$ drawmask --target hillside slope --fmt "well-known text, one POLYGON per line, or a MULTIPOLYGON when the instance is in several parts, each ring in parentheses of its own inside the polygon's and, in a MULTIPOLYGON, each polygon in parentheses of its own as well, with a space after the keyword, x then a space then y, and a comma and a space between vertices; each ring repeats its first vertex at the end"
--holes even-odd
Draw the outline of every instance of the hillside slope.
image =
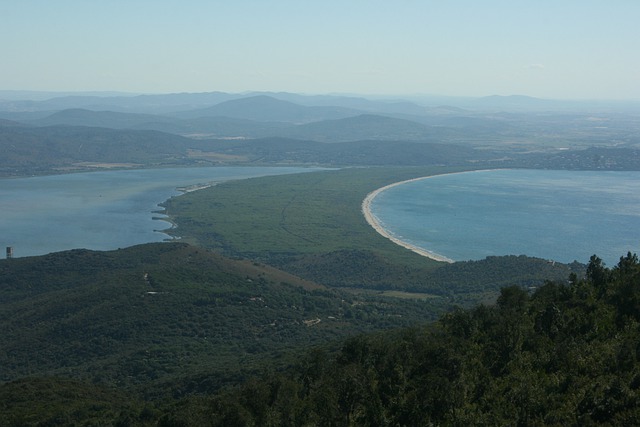
POLYGON ((431 304, 400 300, 388 301, 339 293, 272 268, 247 261, 233 260, 181 243, 157 243, 108 252, 76 250, 35 257, 0 260, 0 342, 4 343, 0 357, 0 382, 37 375, 72 377, 99 384, 144 390, 149 394, 177 389, 194 391, 200 387, 215 388, 226 381, 240 378, 269 359, 283 364, 301 348, 361 332, 429 321, 436 312, 431 304))
MULTIPOLYGON (((637 256, 628 253, 613 269, 606 268, 596 256, 591 257, 585 279, 571 274, 569 283, 548 282, 533 293, 515 286, 503 288, 495 305, 455 310, 433 324, 356 336, 332 348, 310 348, 288 367, 280 370, 278 359, 271 359, 249 380, 235 379, 233 387, 218 389, 212 386, 212 377, 193 376, 190 383, 174 382, 163 385, 174 394, 172 398, 146 402, 141 391, 59 378, 25 378, 0 385, 0 424, 19 425, 257 426, 331 426, 465 425, 634 425, 640 415, 640 327, 640 267, 637 256), (203 394, 188 394, 195 389, 203 394)), ((139 366, 151 370, 158 357, 148 351, 140 355, 139 366)))
POLYGON ((239 425, 281 426, 286 425, 387 426, 447 425, 460 426, 491 425, 636 425, 640 415, 640 265, 636 256, 628 253, 613 270, 604 268, 596 256, 591 258, 586 279, 573 278, 570 284, 549 283, 532 294, 518 287, 503 288, 496 305, 456 311, 443 317, 434 329, 419 328, 354 338, 346 342, 336 357, 322 353, 312 353, 294 370, 273 374, 245 383, 242 387, 165 415, 171 420, 188 419, 190 423, 221 427, 235 421, 239 425))
POLYGON ((0 158, 0 175, 19 175, 49 173, 70 168, 78 167, 77 163, 88 162, 119 163, 134 164, 138 166, 149 165, 161 166, 167 164, 178 164, 184 160, 187 148, 195 145, 194 141, 175 135, 152 131, 117 130, 104 128, 63 126, 35 127, 0 126, 0 150, 3 154, 0 158))

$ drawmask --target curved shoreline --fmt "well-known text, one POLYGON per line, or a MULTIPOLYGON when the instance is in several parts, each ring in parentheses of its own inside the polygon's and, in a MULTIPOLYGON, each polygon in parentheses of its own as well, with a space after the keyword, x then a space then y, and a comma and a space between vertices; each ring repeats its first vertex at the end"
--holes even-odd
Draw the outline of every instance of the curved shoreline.
POLYGON ((440 176, 474 172, 487 171, 489 169, 481 169, 483 170, 456 172, 425 176, 393 183, 377 189, 367 194, 361 205, 362 212, 368 224, 379 234, 395 243, 420 255, 437 261, 451 263, 455 262, 454 260, 433 252, 424 249, 404 241, 394 236, 384 228, 379 220, 371 211, 371 203, 379 194, 388 189, 399 185, 440 176))

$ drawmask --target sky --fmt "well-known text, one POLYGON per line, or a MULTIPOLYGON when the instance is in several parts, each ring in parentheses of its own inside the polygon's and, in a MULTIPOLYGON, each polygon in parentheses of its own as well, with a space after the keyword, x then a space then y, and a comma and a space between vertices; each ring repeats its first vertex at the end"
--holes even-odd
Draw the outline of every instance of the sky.
POLYGON ((433 95, 457 96, 524 95, 553 99, 640 99, 640 0, 321 0, 0 0, 0 90, 73 91, 118 91, 140 93, 282 91, 310 94, 433 95))

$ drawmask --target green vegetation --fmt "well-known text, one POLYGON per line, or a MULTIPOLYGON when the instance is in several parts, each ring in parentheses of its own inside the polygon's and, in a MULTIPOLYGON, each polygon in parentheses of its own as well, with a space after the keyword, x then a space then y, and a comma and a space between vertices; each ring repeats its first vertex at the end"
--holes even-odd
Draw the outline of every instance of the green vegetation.
POLYGON ((62 171, 87 169, 81 163, 88 162, 115 163, 127 163, 134 167, 185 164, 181 159, 184 145, 191 140, 174 135, 151 131, 137 131, 82 127, 58 126, 43 128, 36 128, 20 126, 0 127, 0 148, 3 153, 0 163, 0 176, 18 176, 30 174, 50 174, 62 171))
POLYGON ((432 425, 633 425, 640 417, 640 268, 636 256, 629 254, 613 269, 605 269, 597 257, 590 259, 588 278, 580 280, 574 277, 569 285, 549 282, 531 295, 519 287, 503 288, 496 306, 480 306, 471 310, 459 310, 445 316, 432 328, 416 328, 358 337, 347 341, 335 357, 321 352, 312 353, 295 369, 248 382, 238 389, 218 395, 206 403, 177 409, 168 419, 187 417, 195 424, 207 419, 206 425, 292 426, 303 425, 365 426, 432 425))
POLYGON ((177 225, 174 233, 206 247, 223 249, 229 255, 250 255, 254 258, 276 258, 290 254, 316 254, 348 249, 367 250, 375 248, 376 252, 418 262, 425 262, 424 258, 405 250, 398 250, 397 245, 380 236, 366 223, 361 210, 361 203, 367 193, 387 184, 411 178, 453 171, 462 169, 432 167, 428 168, 361 168, 300 174, 294 177, 274 176, 267 179, 252 179, 222 183, 210 188, 172 198, 164 205, 169 216, 177 225))
POLYGON ((153 407, 138 398, 120 390, 103 387, 79 381, 58 377, 54 378, 28 378, 0 385, 0 426, 60 426, 133 425, 155 425, 158 414, 153 407))
MULTIPOLYGON (((0 385, 0 425, 278 426, 513 425, 633 425, 640 415, 640 265, 637 256, 628 253, 613 269, 606 268, 596 256, 591 258, 584 279, 571 274, 568 283, 549 282, 531 293, 515 285, 502 289, 496 305, 454 310, 433 324, 390 330, 351 337, 337 347, 312 348, 284 366, 275 359, 266 360, 254 376, 235 377, 235 387, 215 388, 215 364, 209 359, 209 377, 186 366, 167 383, 147 378, 139 386, 111 385, 92 379, 69 380, 70 366, 53 377, 20 379, 0 385), (155 390, 164 387, 164 398, 148 400, 155 390)), ((118 252, 103 254, 77 250, 63 255, 69 259, 81 255, 85 265, 71 275, 79 275, 81 270, 95 277, 98 268, 123 263, 131 256, 166 251, 170 258, 178 256, 171 270, 185 280, 189 276, 176 265, 190 262, 200 251, 183 245, 153 245, 131 249, 123 260, 118 252)), ((144 350, 139 354, 137 368, 165 375, 157 353, 144 350)), ((177 312, 163 310, 177 329, 194 328, 192 304, 179 304, 179 312, 186 311, 186 320, 175 319, 177 312)), ((65 343, 74 332, 72 311, 52 323, 63 325, 57 338, 65 343)), ((133 326, 141 350, 150 345, 143 331, 153 325, 133 326)), ((90 343, 76 343, 72 351, 83 351, 90 343)), ((196 334, 178 345, 195 345, 196 334)), ((160 313, 146 320, 165 323, 160 313)), ((99 309, 93 323, 104 323, 99 309)), ((5 273, 14 260, 0 264, 5 273)), ((25 275, 33 260, 19 268, 25 275)), ((42 293, 42 286, 33 286, 31 292, 42 293)), ((206 359, 215 358, 215 354, 198 356, 206 359)), ((193 283, 186 280, 186 288, 193 288, 193 283)), ((222 269, 238 268, 233 263, 222 269)), ((20 300, 14 288, 13 300, 20 300)))
POLYGON ((43 256, 0 261, 0 288, 3 294, 0 309, 0 341, 4 350, 0 353, 0 382, 31 376, 52 375, 88 380, 95 384, 144 391, 147 396, 214 390, 226 382, 238 380, 264 366, 286 366, 301 349, 363 332, 429 322, 446 303, 439 301, 388 300, 374 295, 353 295, 326 288, 254 262, 228 259, 201 249, 178 243, 157 243, 108 252, 77 250, 43 256))
POLYGON ((302 174, 291 177, 277 176, 223 183, 210 188, 171 199, 165 204, 166 210, 177 226, 172 232, 189 242, 219 251, 228 256, 238 256, 260 261, 326 286, 422 292, 443 296, 464 304, 494 299, 500 287, 515 284, 534 286, 546 280, 566 278, 571 271, 579 272, 583 267, 576 265, 571 267, 526 257, 494 257, 486 260, 449 265, 428 259, 395 244, 378 234, 365 220, 361 210, 362 201, 368 193, 387 184, 421 176, 464 170, 451 167, 432 167, 428 168, 358 168, 302 174))

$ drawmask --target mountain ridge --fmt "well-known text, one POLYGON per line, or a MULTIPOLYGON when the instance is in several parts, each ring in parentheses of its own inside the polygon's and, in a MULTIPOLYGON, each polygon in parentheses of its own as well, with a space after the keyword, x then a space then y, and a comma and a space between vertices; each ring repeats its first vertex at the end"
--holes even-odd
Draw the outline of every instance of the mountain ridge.
POLYGON ((311 122, 331 118, 340 118, 358 114, 356 110, 339 107, 305 106, 266 95, 255 95, 226 101, 207 108, 176 113, 179 118, 191 118, 211 116, 219 116, 260 121, 299 123, 311 122))

